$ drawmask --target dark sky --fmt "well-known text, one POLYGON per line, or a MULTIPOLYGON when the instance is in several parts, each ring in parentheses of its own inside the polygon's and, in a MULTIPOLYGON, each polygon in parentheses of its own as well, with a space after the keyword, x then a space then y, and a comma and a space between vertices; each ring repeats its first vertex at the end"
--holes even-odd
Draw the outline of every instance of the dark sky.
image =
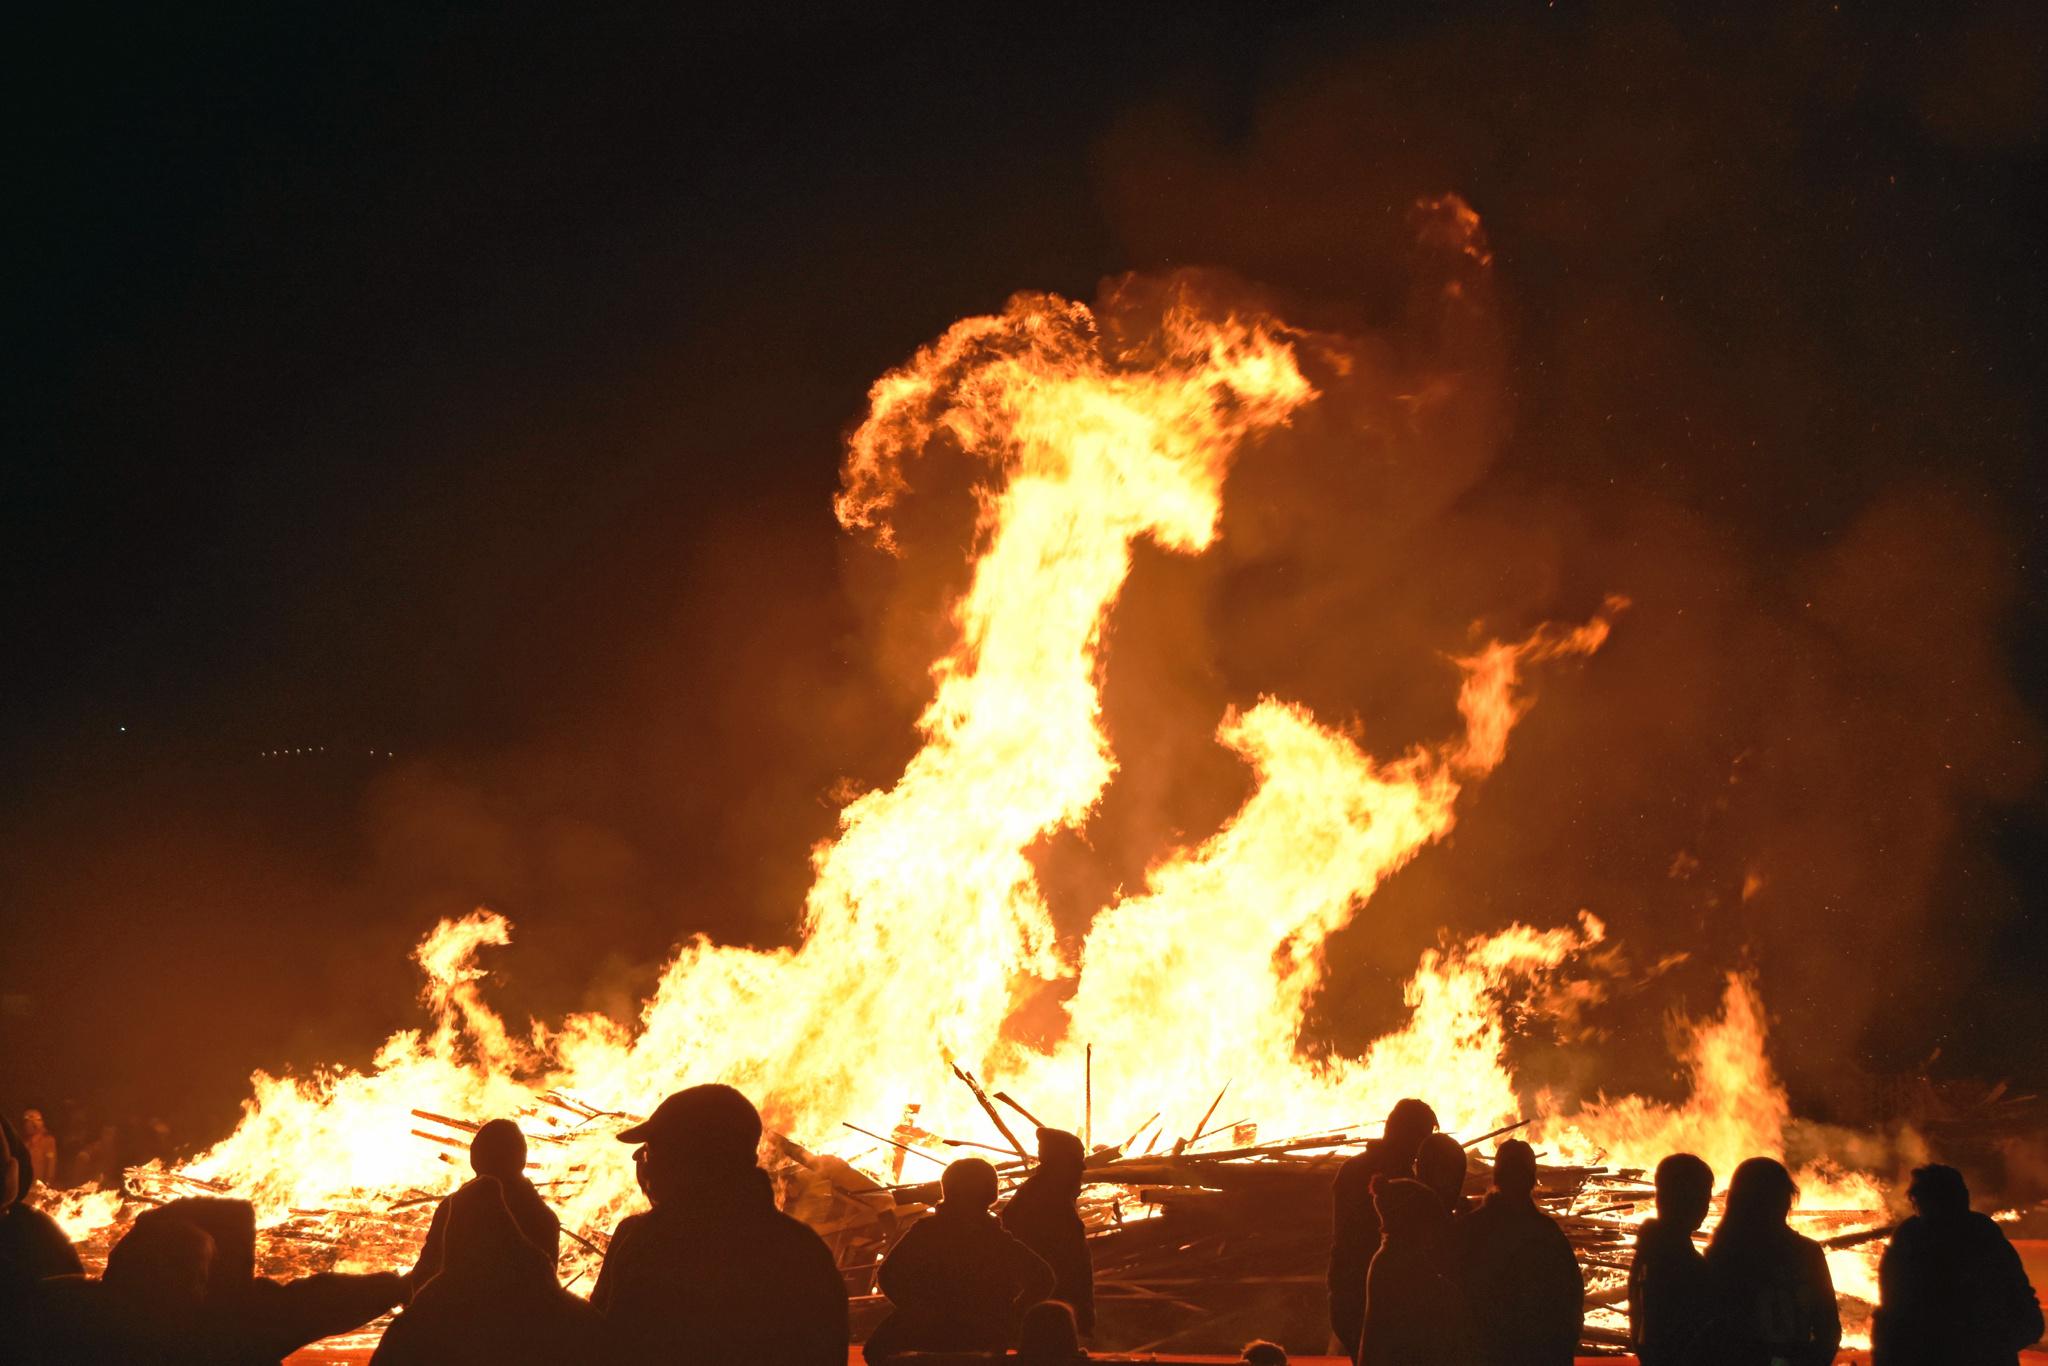
MULTIPOLYGON (((1541 707, 1487 824, 1389 887, 1389 920, 1416 932, 1342 955, 1330 1028, 1357 1029, 1432 932, 1597 909, 1651 956, 1689 947, 1704 975, 1749 962, 1811 1061, 1787 1069, 1824 1106, 1830 1073, 1908 1068, 1938 1046, 1955 1071, 2040 1074, 2040 1028, 2014 1026, 2048 967, 2042 772, 2044 502, 2032 458, 2041 438, 2043 23, 2028 7, 1973 7, 1904 23, 1812 5, 1738 20, 1531 4, 1457 16, 1371 7, 966 24, 882 5, 857 27, 636 17, 298 8, 231 20, 112 9, 23 32, 9 300, 15 339, 5 524, 0 1097, 164 1112, 201 1138, 225 1124, 250 1068, 356 1061, 411 1012, 408 946, 438 915, 490 903, 517 923, 500 996, 510 1011, 630 1010, 679 935, 784 941, 841 779, 886 783, 907 752, 939 590, 845 540, 829 515, 840 441, 873 378, 954 320, 1029 287, 1089 298, 1107 275, 1208 266, 1272 289, 1290 316, 1356 333, 1406 336, 1402 224, 1416 196, 1456 191, 1479 209, 1495 249, 1498 302, 1479 427, 1381 483, 1333 483, 1322 519, 1242 526, 1208 578, 1140 564, 1126 634, 1168 638, 1184 593, 1206 650, 1185 746, 1128 730, 1132 790, 1162 790, 1225 702, 1271 687, 1371 723, 1442 680, 1388 681, 1484 611, 1520 626, 1626 591, 1642 624, 1612 648, 1611 689, 1541 707), (1402 644, 1384 660, 1328 648, 1375 621, 1402 644), (1763 866, 1780 903, 1746 920, 1731 890, 1763 866)), ((1207 828, 1227 799, 1105 808, 1102 845, 1128 882, 1164 830, 1207 828)))

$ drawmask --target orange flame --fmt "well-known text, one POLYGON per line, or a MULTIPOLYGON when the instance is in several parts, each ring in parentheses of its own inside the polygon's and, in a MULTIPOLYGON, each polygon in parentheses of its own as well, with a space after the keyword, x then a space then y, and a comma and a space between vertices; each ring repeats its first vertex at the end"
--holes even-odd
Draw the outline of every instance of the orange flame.
MULTIPOLYGON (((941 443, 987 465, 970 585, 952 608, 953 646, 932 666, 933 694, 917 725, 924 742, 896 782, 847 804, 836 837, 817 849, 797 947, 764 952, 693 940, 668 967, 635 1028, 591 1014, 517 1034, 483 1000, 478 951, 507 943, 509 926, 488 910, 438 926, 417 950, 433 1027, 392 1036, 367 1072, 336 1069, 293 1080, 260 1075, 236 1133, 182 1170, 248 1195, 269 1223, 298 1210, 373 1210, 393 1192, 446 1190, 460 1170, 413 1135, 415 1107, 455 1116, 522 1115, 545 1170, 577 1178, 559 1192, 569 1227, 604 1231, 638 1198, 626 1153, 592 1113, 642 1112, 675 1087, 716 1078, 743 1087, 790 1136, 880 1166, 840 1121, 887 1130, 910 1101, 937 1132, 982 1134, 985 1121, 946 1066, 955 1057, 1077 1129, 1082 1049, 1093 1045, 1098 1133, 1121 1133, 1149 1113, 1186 1135, 1219 1084, 1269 1133, 1312 1132, 1382 1112, 1398 1095, 1427 1094, 1449 1128, 1472 1133, 1523 1117, 1499 1001, 1518 982, 1539 982, 1605 935, 1596 919, 1545 932, 1523 927, 1425 953, 1405 992, 1411 1020, 1355 1058, 1308 1059, 1296 1036, 1325 971, 1324 947, 1387 878, 1452 829, 1460 794, 1504 761, 1530 666, 1599 650, 1623 601, 1582 625, 1484 645, 1457 661, 1462 733, 1383 761, 1300 705, 1269 697, 1222 717, 1215 735, 1253 771, 1253 792, 1215 834, 1156 863, 1140 889, 1098 912, 1076 956, 1062 953, 1028 854, 1050 832, 1083 826, 1117 770, 1100 711, 1104 634, 1140 540, 1192 555, 1215 540, 1231 461, 1318 396, 1297 363, 1292 331, 1271 317, 1211 314, 1183 288, 1149 336, 1113 341, 1084 304, 1020 294, 1001 314, 964 320, 872 388, 868 417, 850 438, 838 517, 893 550, 890 516, 927 449, 941 443), (1066 992, 1066 1034, 1048 1045, 1006 1031, 1018 1003, 1050 981, 1066 992), (565 1092, 589 1107, 581 1119, 544 1098, 565 1092)), ((1731 976, 1721 1018, 1690 1031, 1691 1102, 1674 1109, 1627 1097, 1564 1114, 1561 1101, 1540 1096, 1541 1139, 1556 1151, 1646 1164, 1674 1145, 1692 1147, 1725 1173, 1741 1155, 1781 1151, 1785 1102, 1764 1054, 1765 1026, 1753 983, 1731 976)), ((86 1197, 65 1210, 75 1233, 106 1222, 112 1206, 86 1197)))

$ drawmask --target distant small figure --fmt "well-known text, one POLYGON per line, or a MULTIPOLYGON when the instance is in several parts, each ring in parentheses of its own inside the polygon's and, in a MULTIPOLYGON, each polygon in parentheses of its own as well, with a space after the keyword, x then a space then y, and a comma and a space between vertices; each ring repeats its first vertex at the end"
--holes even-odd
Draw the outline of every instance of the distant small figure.
POLYGON ((725 1085, 699 1085, 668 1096, 647 1121, 621 1131, 620 1140, 643 1145, 634 1155, 651 1210, 624 1218, 614 1233, 590 1301, 605 1317, 602 1361, 617 1363, 668 1361, 759 1363, 763 1366, 845 1366, 849 1337, 845 1287, 830 1249, 812 1229, 777 1208, 772 1183, 756 1163, 762 1128, 759 1114, 745 1096, 725 1085))
POLYGON ((1040 1301, 1026 1309, 1020 1321, 1015 1359, 1019 1366, 1066 1366, 1086 1360, 1086 1353, 1080 1346, 1076 1318, 1070 1306, 1058 1299, 1040 1301))
POLYGON ((1492 1187, 1478 1208, 1458 1219, 1455 1234, 1462 1284, 1471 1317, 1476 1360, 1486 1366, 1571 1366, 1582 1330, 1584 1289, 1576 1258, 1566 1234, 1533 1201, 1537 1174, 1534 1150, 1525 1142, 1510 1138, 1495 1151, 1492 1187))
POLYGON ((2039 1340, 2044 1332, 2043 1314, 2034 1286, 2004 1233, 1991 1218, 1971 1210, 1968 1189, 1960 1172, 1949 1166, 1929 1165, 1915 1170, 1907 1193, 1916 1210, 1894 1233, 1879 1265, 1881 1299, 1873 1327, 1873 1366, 2015 1366, 2019 1350, 2039 1340))
POLYGON ((1066 1131, 1041 1127, 1037 1132, 1039 1164, 1012 1195, 1001 1213, 1002 1226, 1050 1266, 1056 1279, 1052 1297, 1068 1306, 1081 1335, 1094 1332, 1093 1270, 1085 1228, 1076 1207, 1084 1172, 1085 1153, 1080 1138, 1066 1131))
POLYGON ((1340 1167, 1333 1192, 1333 1236, 1326 1280, 1331 1329, 1347 1355, 1356 1356, 1365 1303, 1367 1271, 1381 1241, 1381 1228, 1372 1193, 1373 1177, 1408 1178, 1423 1140, 1438 1127, 1435 1112, 1420 1099, 1406 1098, 1397 1102, 1388 1116, 1381 1136, 1340 1167))
POLYGON ((1249 1366, 1288 1366, 1287 1352, 1279 1344, 1263 1339, 1258 1339, 1246 1344, 1241 1351, 1241 1360, 1249 1366))
MULTIPOLYGON (((497 1118, 482 1125, 473 1137, 468 1158, 477 1179, 492 1178, 498 1185, 504 1202, 523 1236, 545 1257, 552 1271, 559 1259, 560 1220, 525 1174, 527 1147, 525 1135, 511 1119, 497 1118)), ((408 1276, 409 1285, 415 1293, 439 1271, 443 1262, 450 1196, 438 1204, 417 1261, 408 1276)))
POLYGON ((1371 1189, 1383 1238, 1368 1267, 1358 1346, 1354 1358, 1358 1366, 1441 1366, 1468 1362, 1467 1309, 1443 1258, 1449 1218, 1436 1194, 1414 1179, 1376 1176, 1371 1189))
POLYGON ((1454 1216, 1469 1212, 1474 1204, 1464 1193, 1468 1164, 1466 1148, 1448 1133, 1436 1132, 1427 1135, 1419 1147, 1413 1165, 1415 1178, 1436 1193, 1450 1215, 1454 1216))
POLYGON ((1657 1214, 1639 1229, 1629 1275, 1630 1340, 1643 1366, 1674 1366, 1683 1360, 1683 1350, 1710 1315, 1710 1298, 1705 1261, 1692 1239, 1708 1212, 1713 1191, 1713 1174, 1705 1161, 1690 1153, 1665 1156, 1654 1172, 1657 1214))
MULTIPOLYGON (((59 1150, 56 1138, 49 1128, 41 1111, 33 1108, 24 1111, 23 1132, 31 1158, 33 1180, 53 1189, 57 1181, 59 1150)), ((24 1188, 34 1183, 24 1180, 24 1188)))
POLYGON ((1786 1220, 1798 1191, 1784 1165, 1765 1156, 1741 1162, 1731 1177, 1724 1213, 1704 1254, 1714 1315, 1691 1342, 1682 1360, 1689 1366, 1742 1366, 1782 1361, 1787 1366, 1831 1366, 1840 1347, 1841 1329, 1838 1307, 1823 1248, 1788 1227, 1786 1220))
POLYGON ((370 1366, 576 1366, 593 1358, 600 1318, 587 1302, 559 1287, 553 1266, 514 1218, 497 1177, 482 1174, 445 1200, 441 1267, 384 1333, 370 1366))
POLYGON ((876 1363, 906 1352, 966 1352, 1003 1350, 1016 1340, 1021 1310, 1049 1296, 1056 1281, 1052 1269, 1023 1243, 1007 1232, 989 1213, 999 1191, 996 1170, 984 1160, 969 1158, 949 1164, 941 1178, 942 1202, 933 1214, 911 1226, 884 1261, 876 1282, 894 1307, 865 1343, 865 1359, 876 1363))

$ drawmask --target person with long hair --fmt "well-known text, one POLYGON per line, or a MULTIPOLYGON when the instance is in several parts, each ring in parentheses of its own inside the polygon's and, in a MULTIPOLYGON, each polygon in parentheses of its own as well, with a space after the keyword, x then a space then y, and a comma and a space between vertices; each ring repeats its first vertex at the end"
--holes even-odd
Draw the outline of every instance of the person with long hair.
POLYGON ((1765 1156, 1741 1162, 1732 1175, 1724 1213, 1704 1255, 1714 1316, 1690 1346, 1685 1361, 1703 1366, 1832 1366, 1842 1337, 1839 1309, 1822 1247, 1788 1227, 1787 1219, 1797 1196, 1797 1186, 1783 1164, 1765 1156))

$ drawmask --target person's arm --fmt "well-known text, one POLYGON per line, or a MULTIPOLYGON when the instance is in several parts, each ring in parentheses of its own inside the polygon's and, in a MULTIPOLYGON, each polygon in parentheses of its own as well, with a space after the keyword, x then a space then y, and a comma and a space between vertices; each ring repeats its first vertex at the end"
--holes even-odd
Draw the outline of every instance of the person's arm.
POLYGON ((401 1314, 386 1328, 367 1366, 421 1366, 414 1339, 418 1324, 407 1314, 401 1314))
POLYGON ((899 1306, 912 1305, 930 1297, 924 1293, 931 1279, 927 1246, 931 1237, 928 1220, 912 1226, 886 1257, 877 1275, 877 1287, 894 1304, 899 1306))
POLYGON ((1584 1306, 1584 1280, 1569 1239, 1555 1223, 1549 1224, 1551 1294, 1547 1301, 1556 1311, 1554 1330, 1557 1342, 1577 1347, 1583 1328, 1584 1306))
POLYGON ((446 1230, 450 1215, 448 1202, 445 1198, 437 1203, 418 1257, 413 1267, 405 1276, 413 1292, 440 1271, 445 1257, 446 1230))
POLYGON ((822 1239, 811 1233, 809 1237, 809 1265, 805 1279, 806 1290, 802 1321, 805 1329, 802 1351, 805 1366, 846 1366, 850 1344, 849 1308, 845 1285, 832 1252, 822 1239))
POLYGON ((396 1273, 353 1274, 323 1273, 281 1284, 260 1280, 242 1317, 250 1339, 268 1357, 283 1357, 324 1338, 359 1328, 407 1299, 406 1278, 396 1273))
POLYGON ((1646 1318, 1644 1302, 1644 1288, 1646 1279, 1645 1234, 1639 1230, 1632 1253, 1628 1275, 1627 1290, 1628 1345, 1639 1355, 1644 1341, 1646 1318))
POLYGON ((619 1280, 619 1269, 626 1264, 622 1257, 632 1255, 624 1251, 630 1242, 640 1216, 631 1215, 622 1220, 614 1229, 589 1299, 590 1304, 598 1313, 608 1315, 611 1311, 619 1280))
POLYGON ((1050 1297, 1058 1280, 1051 1267, 1029 1247, 1013 1236, 1004 1233, 1009 1274, 1014 1291, 1012 1303, 1016 1309, 1026 1308, 1050 1297))
POLYGON ((1832 1366, 1839 1352, 1842 1334, 1839 1308, 1824 1250, 1816 1243, 1808 1241, 1806 1269, 1802 1308, 1807 1319, 1813 1346, 1809 1358, 1814 1366, 1832 1366))
POLYGON ((1998 1230, 1999 1300, 2009 1328, 2006 1340, 2014 1353, 2039 1341, 2048 1330, 2037 1294, 2016 1251, 2005 1237, 2002 1230, 1998 1230))

